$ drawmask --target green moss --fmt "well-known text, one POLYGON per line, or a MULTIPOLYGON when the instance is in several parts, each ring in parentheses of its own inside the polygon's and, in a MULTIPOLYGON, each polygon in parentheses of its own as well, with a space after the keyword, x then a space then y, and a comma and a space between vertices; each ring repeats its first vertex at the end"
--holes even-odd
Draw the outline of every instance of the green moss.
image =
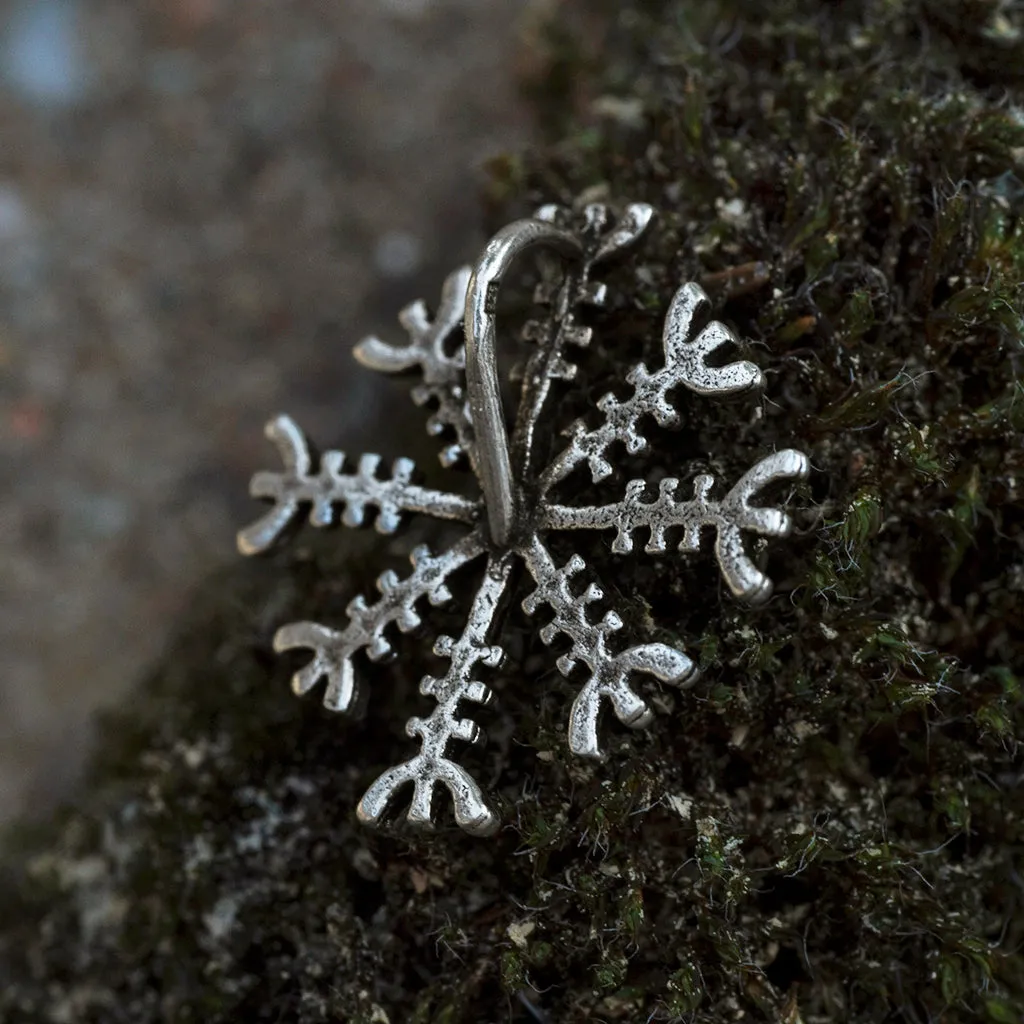
MULTIPOLYGON (((423 709, 416 682, 434 664, 422 643, 405 642, 397 663, 366 668, 374 699, 364 724, 340 720, 287 694, 287 670, 269 650, 274 626, 298 617, 334 622, 388 561, 388 550, 316 546, 307 559, 243 567, 215 581, 131 706, 108 727, 89 791, 48 836, 11 845, 0 895, 0 1019, 33 1020, 558 1021, 926 1021, 1004 1021, 1024 1018, 1022 667, 1024 663, 1024 350, 1024 14, 997 0, 862 0, 840 4, 591 0, 566 7, 558 24, 534 30, 547 57, 530 81, 552 139, 543 148, 493 163, 486 217, 495 227, 545 201, 646 199, 662 211, 645 244, 612 273, 613 308, 594 315, 595 340, 547 428, 550 445, 640 358, 657 366, 663 313, 681 280, 701 280, 769 379, 762 407, 687 398, 681 434, 649 429, 653 453, 643 467, 622 455, 622 475, 708 471, 731 481, 770 450, 798 446, 812 458, 813 478, 793 492, 795 536, 765 554, 780 594, 755 612, 724 597, 712 557, 615 560, 601 539, 583 552, 601 577, 615 582, 631 633, 659 632, 697 656, 704 676, 689 692, 651 691, 661 714, 651 730, 632 734, 608 724, 607 763, 581 764, 567 755, 562 736, 574 686, 556 674, 530 623, 512 615, 487 748, 468 757, 502 805, 506 828, 484 843, 445 825, 436 837, 369 834, 351 812, 367 782, 408 750, 403 718, 423 709)), ((438 633, 458 629, 459 610, 431 613, 438 633)))

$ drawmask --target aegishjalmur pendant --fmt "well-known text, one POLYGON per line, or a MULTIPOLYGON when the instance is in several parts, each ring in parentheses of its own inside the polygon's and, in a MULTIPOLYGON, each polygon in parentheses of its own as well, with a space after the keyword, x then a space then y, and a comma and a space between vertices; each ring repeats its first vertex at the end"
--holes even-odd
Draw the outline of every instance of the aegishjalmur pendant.
POLYGON ((293 677, 292 689, 301 696, 326 679, 325 706, 341 713, 353 707, 358 679, 352 658, 362 649, 373 662, 392 654, 389 625, 405 633, 421 624, 417 604, 449 602, 448 577, 476 559, 486 563, 461 637, 439 636, 433 650, 451 664, 443 678, 424 677, 419 691, 437 701, 431 715, 407 722, 407 734, 420 740, 420 751, 373 782, 357 806, 363 823, 377 825, 400 790, 414 786, 407 821, 426 828, 433 824, 435 790, 442 783, 451 793, 457 825, 475 835, 491 835, 500 824, 475 779, 452 758, 451 741, 478 742, 482 730, 465 714, 467 703, 487 704, 493 693, 477 676, 502 663, 497 618, 516 558, 523 562, 536 587, 522 602, 528 616, 549 609, 539 635, 546 645, 562 636, 571 647, 556 663, 566 677, 581 662, 590 674, 570 709, 567 744, 574 755, 600 759, 598 721, 605 702, 629 728, 647 727, 654 713, 631 686, 633 674, 645 673, 676 688, 693 684, 697 669, 687 654, 657 642, 615 651, 612 638, 624 625, 614 610, 594 622, 587 607, 604 596, 596 584, 580 590, 572 582, 586 567, 579 554, 559 566, 544 542, 549 531, 613 530, 612 551, 632 552, 634 531, 648 529, 647 553, 665 553, 667 529, 682 528, 679 552, 697 552, 703 527, 715 527, 717 563, 732 594, 752 604, 767 601, 773 585, 748 557, 741 534, 784 537, 792 527, 784 510, 750 504, 757 492, 777 480, 806 478, 809 460, 797 450, 781 450, 759 461, 721 498, 713 498, 714 478, 697 475, 691 497, 678 496, 679 480, 662 479, 657 498, 645 500, 645 481, 631 480, 617 503, 586 507, 560 504, 551 497, 558 484, 584 463, 595 483, 611 476, 610 449, 618 441, 633 455, 647 448, 640 424, 648 415, 664 428, 678 422, 673 396, 684 388, 703 396, 728 395, 762 387, 762 373, 751 361, 709 367, 707 358, 737 338, 720 322, 699 323, 710 302, 697 283, 684 283, 671 303, 664 326, 664 365, 652 371, 640 363, 626 377, 634 392, 622 401, 608 393, 596 405, 604 420, 594 429, 579 421, 567 431, 568 443, 549 465, 535 466, 534 438, 539 418, 555 382, 574 380, 573 349, 588 346, 593 331, 576 320, 581 308, 605 305, 608 289, 595 279, 602 266, 639 238, 652 220, 652 207, 633 203, 616 220, 604 205, 589 205, 579 213, 552 206, 504 228, 489 242, 475 267, 461 267, 447 278, 435 317, 418 301, 399 315, 410 341, 402 348, 368 337, 354 353, 363 366, 386 373, 417 370, 423 379, 412 391, 415 403, 434 407, 427 428, 447 441, 440 458, 446 467, 469 464, 482 492, 477 500, 418 486, 411 460, 397 459, 388 478, 379 475, 380 457, 366 453, 352 466, 341 451, 327 451, 315 467, 308 442, 291 419, 280 415, 265 430, 282 455, 284 471, 255 474, 250 493, 273 502, 273 509, 237 537, 242 554, 267 550, 308 506, 311 525, 362 525, 371 506, 378 532, 393 533, 408 512, 465 523, 467 535, 438 556, 423 546, 412 551, 412 572, 403 579, 389 570, 376 582, 381 596, 372 603, 357 597, 347 607, 348 625, 340 631, 307 621, 286 625, 274 637, 275 650, 311 649, 314 658, 293 677), (560 281, 537 289, 548 316, 529 323, 523 335, 535 345, 524 371, 519 409, 510 439, 502 406, 496 355, 496 299, 503 277, 518 253, 534 245, 552 248, 569 266, 560 281))

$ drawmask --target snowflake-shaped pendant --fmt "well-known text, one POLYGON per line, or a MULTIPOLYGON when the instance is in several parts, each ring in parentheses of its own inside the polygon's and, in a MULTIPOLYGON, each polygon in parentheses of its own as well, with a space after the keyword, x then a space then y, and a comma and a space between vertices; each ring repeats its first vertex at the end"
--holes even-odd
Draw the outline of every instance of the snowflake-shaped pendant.
POLYGON ((618 441, 633 455, 648 447, 639 425, 647 415, 665 428, 678 420, 671 394, 682 387, 702 395, 727 395, 761 387, 762 372, 749 361, 709 367, 707 358, 737 338, 718 321, 698 326, 709 299, 697 284, 685 283, 674 297, 664 326, 664 366, 652 371, 640 363, 626 377, 634 393, 623 401, 609 394, 596 403, 604 421, 593 430, 580 421, 570 428, 566 447, 545 467, 534 465, 534 431, 554 382, 574 379, 570 348, 589 345, 592 330, 577 323, 580 308, 606 304, 606 287, 593 279, 600 266, 637 240, 652 219, 651 207, 633 203, 616 222, 603 205, 588 205, 578 217, 561 208, 544 207, 534 217, 511 224, 493 237, 474 268, 462 267, 447 278, 435 318, 417 301, 399 316, 411 343, 397 348, 370 337, 355 350, 361 364, 388 373, 417 369, 423 375, 413 399, 435 407, 428 430, 449 440, 440 457, 445 467, 468 462, 483 492, 477 500, 418 486, 411 460, 397 459, 389 478, 379 476, 380 457, 365 454, 351 467, 342 452, 327 451, 315 467, 308 442, 291 419, 281 416, 268 423, 267 434, 280 450, 285 471, 255 475, 252 496, 273 501, 273 508, 237 539, 244 555, 271 547, 307 505, 313 526, 328 527, 340 511, 345 526, 362 526, 369 506, 377 510, 375 525, 383 533, 395 532, 407 512, 465 523, 470 532, 439 556, 421 546, 412 552, 413 571, 403 580, 389 570, 378 579, 379 598, 371 604, 358 597, 348 605, 349 623, 341 632, 308 621, 284 626, 274 637, 275 650, 310 649, 315 656, 293 679, 293 690, 301 696, 326 679, 325 707, 342 712, 354 706, 357 681, 353 658, 361 649, 374 662, 392 653, 387 626, 407 632, 420 625, 419 601, 439 606, 452 598, 446 581, 474 559, 487 561, 461 637, 439 637, 433 650, 451 663, 443 678, 425 677, 419 690, 437 702, 429 717, 410 719, 405 731, 422 744, 416 756, 382 774, 367 790, 356 811, 363 822, 378 825, 395 795, 410 782, 414 788, 406 819, 416 826, 432 825, 436 785, 449 788, 458 825, 477 836, 491 834, 500 824, 474 778, 452 758, 451 741, 479 741, 480 727, 464 715, 466 702, 488 703, 492 691, 477 678, 482 667, 496 669, 504 653, 495 642, 498 615, 515 560, 521 560, 536 586, 522 605, 530 617, 546 606, 552 616, 539 632, 546 645, 563 636, 571 647, 556 663, 566 677, 579 662, 590 672, 569 712, 569 749, 578 756, 600 758, 597 721, 606 702, 621 722, 635 729, 650 724, 652 712, 630 683, 637 672, 678 687, 693 683, 696 668, 687 654, 657 642, 614 652, 612 638, 624 625, 613 610, 594 623, 586 607, 604 596, 595 584, 576 594, 572 581, 586 566, 579 554, 558 566, 544 540, 549 531, 614 530, 613 552, 630 553, 635 530, 648 528, 647 553, 665 553, 667 529, 682 527, 681 552, 697 552, 704 526, 716 528, 716 560, 733 595, 754 604, 768 599, 773 586, 745 552, 742 533, 784 537, 792 525, 783 510, 750 504, 756 493, 776 480, 805 478, 809 461, 797 450, 781 450, 756 463, 722 498, 712 498, 713 477, 698 475, 690 498, 677 497, 678 479, 663 479, 656 499, 644 501, 645 481, 628 482, 621 502, 587 508, 558 504, 550 497, 558 484, 585 462, 595 483, 613 473, 608 450, 618 441), (529 323, 523 335, 536 346, 525 368, 518 414, 510 440, 501 403, 496 356, 496 297, 504 275, 523 248, 548 246, 567 258, 571 267, 557 286, 538 288, 538 300, 551 307, 547 320, 529 323))

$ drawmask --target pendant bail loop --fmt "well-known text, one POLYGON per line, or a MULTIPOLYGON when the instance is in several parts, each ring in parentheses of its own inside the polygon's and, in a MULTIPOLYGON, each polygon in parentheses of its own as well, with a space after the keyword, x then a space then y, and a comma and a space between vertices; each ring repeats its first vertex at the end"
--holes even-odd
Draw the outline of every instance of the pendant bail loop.
POLYGON ((517 256, 529 248, 543 244, 566 256, 582 257, 582 244, 577 237, 543 220, 523 219, 506 226, 489 241, 474 268, 468 285, 465 317, 466 377, 468 396, 476 440, 477 461, 492 543, 500 546, 508 543, 521 510, 510 459, 508 434, 501 399, 496 347, 496 319, 497 297, 503 277, 517 256))

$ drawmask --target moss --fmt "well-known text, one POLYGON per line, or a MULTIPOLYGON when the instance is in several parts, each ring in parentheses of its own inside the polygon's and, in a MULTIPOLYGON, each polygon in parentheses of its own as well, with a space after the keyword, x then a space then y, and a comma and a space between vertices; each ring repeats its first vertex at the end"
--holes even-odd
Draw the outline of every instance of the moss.
MULTIPOLYGON (((415 685, 432 661, 414 642, 393 665, 367 669, 377 699, 360 725, 291 698, 269 642, 275 624, 297 617, 333 621, 391 557, 383 546, 360 552, 356 539, 216 578, 153 675, 107 730, 89 790, 45 839, 33 835, 7 855, 9 884, 0 885, 0 1017, 6 1020, 585 1021, 1006 1021, 1024 1018, 1021 755, 1024 594, 1022 313, 1024 306, 1024 18, 1015 6, 984 0, 862 0, 844 4, 707 2, 597 0, 565 8, 530 82, 553 138, 537 151, 495 162, 486 213, 493 227, 545 200, 646 199, 663 211, 650 239, 614 272, 615 307, 594 317, 595 340, 550 429, 550 444, 640 357, 656 366, 660 321, 680 280, 701 280, 770 380, 762 406, 689 400, 680 433, 650 432, 654 454, 642 467, 620 452, 623 475, 708 471, 731 480, 772 448, 801 447, 816 471, 794 497, 799 529, 766 555, 781 595, 757 612, 737 607, 722 592, 711 558, 614 560, 601 540, 583 542, 587 561, 618 587, 631 631, 655 632, 699 655, 703 678, 689 693, 654 693, 661 716, 648 733, 609 729, 609 761, 595 768, 567 757, 562 738, 573 687, 552 670, 530 623, 511 614, 505 640, 516 656, 496 682, 499 700, 474 768, 502 802, 506 828, 492 841, 469 840, 446 825, 436 837, 367 834, 351 813, 367 781, 408 749, 401 722, 421 704, 415 685)), ((439 633, 458 626, 458 610, 431 619, 439 633)))

